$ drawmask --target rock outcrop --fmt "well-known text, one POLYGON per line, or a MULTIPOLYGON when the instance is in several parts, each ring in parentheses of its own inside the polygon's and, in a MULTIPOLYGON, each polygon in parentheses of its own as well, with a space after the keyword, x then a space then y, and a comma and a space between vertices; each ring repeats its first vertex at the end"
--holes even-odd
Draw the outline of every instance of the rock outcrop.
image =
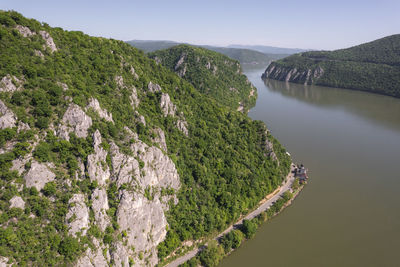
POLYGON ((39 33, 41 36, 45 41, 45 46, 49 48, 51 52, 52 53, 58 50, 55 44, 53 39, 48 32, 44 31, 39 31, 39 33))
POLYGON ((8 74, 1 79, 0 84, 0 92, 13 92, 22 88, 22 81, 17 78, 14 76, 8 74))
POLYGON ((165 118, 167 115, 174 116, 176 111, 176 107, 172 102, 168 94, 166 93, 162 93, 160 101, 160 107, 162 112, 165 118))
POLYGON ((91 181, 97 181, 98 185, 105 185, 106 180, 110 178, 110 171, 108 166, 106 162, 107 155, 107 151, 105 151, 101 145, 102 141, 100 132, 97 129, 93 135, 93 141, 94 153, 88 156, 87 163, 87 169, 89 177, 91 181))
POLYGON ((15 28, 23 37, 30 37, 34 35, 36 35, 36 33, 31 31, 28 27, 20 25, 16 25, 15 28))
POLYGON ((85 236, 89 225, 89 211, 85 203, 86 197, 82 194, 74 194, 72 198, 68 201, 69 207, 68 213, 66 215, 66 223, 69 228, 69 232, 72 236, 76 236, 79 231, 85 236))
POLYGON ((314 84, 323 76, 324 70, 319 66, 302 70, 298 70, 297 68, 287 67, 281 66, 274 62, 272 62, 265 71, 262 75, 262 79, 272 79, 289 82, 300 83, 305 85, 314 84))
POLYGON ((16 126, 16 119, 17 119, 14 113, 5 105, 3 101, 0 100, 0 129, 11 128, 16 126))
POLYGON ((92 201, 92 210, 93 210, 96 223, 103 232, 110 223, 110 220, 106 213, 109 208, 108 201, 107 193, 105 189, 103 188, 96 188, 93 193, 91 197, 92 201))
POLYGON ((35 187, 39 192, 45 185, 45 184, 54 180, 56 176, 52 171, 50 171, 47 165, 42 163, 38 163, 37 161, 33 160, 32 161, 31 166, 29 170, 24 177, 26 185, 26 187, 35 187))
POLYGON ((114 122, 112 116, 113 115, 106 110, 101 108, 98 100, 94 98, 91 98, 87 107, 87 109, 91 108, 96 112, 97 112, 99 116, 107 121, 115 123, 114 122))
MULTIPOLYGON (((104 247, 102 246, 101 245, 97 239, 93 239, 93 241, 94 249, 93 249, 89 247, 86 252, 85 255, 80 258, 76 264, 77 267, 98 267, 109 266, 107 259, 104 257, 103 252, 104 247)), ((107 249, 107 254, 109 259, 108 251, 107 249)))
POLYGON ((152 129, 151 132, 154 136, 152 138, 152 142, 158 144, 163 151, 166 152, 167 152, 167 147, 165 137, 165 135, 161 128, 154 128, 156 129, 152 129))
POLYGON ((177 123, 177 128, 186 136, 190 135, 189 134, 187 122, 184 120, 178 120, 177 123))
POLYGON ((13 196, 15 197, 11 198, 9 202, 10 202, 10 208, 17 208, 24 209, 25 207, 25 201, 19 196, 13 196))
POLYGON ((78 105, 74 104, 70 104, 62 119, 62 123, 59 127, 58 136, 64 139, 69 141, 69 133, 74 132, 78 138, 86 138, 87 136, 89 127, 92 125, 92 119, 88 116, 86 114, 78 105))
POLYGON ((160 85, 153 83, 150 81, 148 85, 148 91, 153 93, 161 91, 161 89, 160 85))

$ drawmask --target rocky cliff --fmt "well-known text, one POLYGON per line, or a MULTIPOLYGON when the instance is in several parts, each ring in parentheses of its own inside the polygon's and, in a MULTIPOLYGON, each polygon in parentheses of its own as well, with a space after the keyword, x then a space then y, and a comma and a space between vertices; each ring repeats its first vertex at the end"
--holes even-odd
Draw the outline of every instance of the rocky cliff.
MULTIPOLYGON (((0 46, 3 51, 0 63, 0 265, 60 266, 154 266, 188 240, 198 240, 230 224, 243 212, 251 208, 282 181, 281 173, 286 173, 290 160, 282 153, 283 149, 266 131, 265 126, 199 92, 194 86, 122 41, 91 37, 79 32, 68 32, 28 19, 17 13, 0 11, 0 46)), ((218 73, 222 69, 210 63, 207 67, 212 72, 218 73)), ((184 55, 177 63, 179 69, 187 62, 184 55)), ((235 70, 240 74, 240 66, 234 66, 235 70)), ((237 87, 228 87, 233 93, 237 87)), ((254 89, 248 95, 255 97, 254 89)))
POLYGON ((262 75, 262 79, 272 79, 289 82, 293 82, 307 85, 311 84, 372 92, 396 97, 400 97, 400 35, 397 34, 349 48, 331 51, 314 51, 297 54, 288 57, 271 63, 262 75))

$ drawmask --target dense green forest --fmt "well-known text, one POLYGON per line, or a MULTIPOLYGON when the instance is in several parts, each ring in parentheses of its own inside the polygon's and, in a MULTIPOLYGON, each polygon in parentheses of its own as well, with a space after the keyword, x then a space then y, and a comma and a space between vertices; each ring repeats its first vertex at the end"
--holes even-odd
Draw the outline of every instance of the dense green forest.
POLYGON ((310 84, 360 90, 393 96, 400 97, 400 35, 393 35, 387 37, 346 49, 331 51, 316 51, 300 53, 277 61, 270 64, 264 73, 263 77, 299 83, 310 84))
POLYGON ((165 50, 160 50, 149 54, 149 56, 175 72, 181 77, 194 85, 201 93, 206 94, 213 98, 218 102, 227 106, 237 109, 242 106, 245 111, 255 105, 257 95, 256 88, 249 82, 247 78, 242 72, 239 62, 216 52, 202 48, 185 45, 179 45, 165 50))
MULTIPOLYGON (((168 222, 166 238, 158 246, 158 258, 164 258, 184 241, 203 238, 221 230, 252 208, 266 195, 276 188, 289 171, 290 159, 279 142, 266 132, 266 127, 261 121, 253 121, 245 115, 221 104, 207 95, 196 77, 189 83, 164 66, 149 58, 142 52, 121 41, 91 37, 77 31, 65 31, 25 17, 18 13, 0 11, 0 89, 1 110, 0 152, 0 256, 21 266, 43 266, 74 265, 86 253, 100 249, 109 264, 116 264, 114 254, 126 247, 130 264, 148 264, 147 258, 154 256, 150 251, 139 251, 127 243, 136 238, 118 224, 118 218, 124 195, 129 191, 137 197, 145 197, 148 206, 165 196, 176 195, 176 201, 170 201, 166 217, 168 222), (176 192, 170 188, 157 193, 151 187, 139 188, 133 181, 120 184, 114 175, 114 157, 109 146, 114 143, 124 156, 138 162, 137 175, 142 176, 145 164, 140 158, 140 153, 131 150, 132 145, 148 146, 159 152, 154 132, 156 128, 165 133, 167 149, 162 152, 171 159, 179 174, 180 188, 176 192), (86 122, 91 121, 87 137, 82 137, 80 131, 72 132, 65 138, 59 134, 66 113, 72 106, 81 111, 86 122), (77 218, 69 215, 76 207, 76 202, 71 202, 77 195, 85 198, 81 204, 89 210, 88 226, 73 236, 67 226, 77 218), (40 189, 26 183, 33 166, 49 166, 55 177, 40 189), (106 217, 111 221, 104 231, 97 224, 94 203, 98 198, 94 193, 104 189, 108 198, 106 217), (101 184, 90 178, 90 158, 98 149, 105 155, 103 161, 97 161, 98 170, 110 170, 112 176, 101 184), (112 114, 112 121, 87 108, 92 98, 98 99, 100 106, 112 114), (167 93, 176 116, 166 115, 160 102, 167 93), (278 162, 269 157, 265 141, 272 142, 278 162), (24 202, 24 207, 10 207, 16 196, 24 202), (95 147, 95 134, 99 130, 103 142, 95 147), (176 126, 183 120, 186 124, 187 132, 176 126), (137 93, 136 105, 132 104, 133 91, 137 93), (18 161, 26 162, 19 168, 15 166, 18 161)), ((241 84, 246 82, 240 72, 240 66, 235 62, 226 77, 241 84)), ((201 50, 204 55, 215 57, 215 63, 226 57, 201 50)), ((208 88, 212 91, 220 85, 216 82, 208 88)), ((201 69, 197 69, 198 77, 204 77, 201 69)), ((246 102, 249 106, 255 101, 255 97, 246 102)), ((217 65, 219 73, 226 69, 217 65)), ((153 241, 150 233, 146 242, 153 241)))
MULTIPOLYGON (((191 45, 205 48, 225 55, 233 59, 237 60, 243 65, 249 65, 263 67, 268 65, 271 61, 283 58, 289 55, 284 53, 265 53, 258 51, 250 49, 243 48, 223 47, 204 45, 191 45)), ((174 46, 182 44, 177 42, 167 41, 154 41, 136 40, 126 41, 133 46, 146 52, 153 52, 157 50, 167 49, 174 46)))

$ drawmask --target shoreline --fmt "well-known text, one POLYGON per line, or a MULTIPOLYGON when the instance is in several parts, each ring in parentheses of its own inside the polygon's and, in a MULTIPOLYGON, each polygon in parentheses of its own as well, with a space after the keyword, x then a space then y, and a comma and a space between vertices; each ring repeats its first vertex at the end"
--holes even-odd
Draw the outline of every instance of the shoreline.
MULTIPOLYGON (((234 230, 239 229, 242 225, 244 220, 252 220, 257 218, 260 214, 265 213, 274 205, 277 200, 282 198, 284 193, 290 192, 293 184, 296 179, 293 172, 296 165, 292 162, 290 167, 290 171, 283 181, 283 183, 271 193, 264 197, 258 204, 255 208, 245 215, 242 215, 236 222, 232 224, 222 232, 218 234, 214 237, 210 239, 204 244, 198 247, 188 251, 184 254, 175 259, 168 263, 158 266, 176 267, 182 264, 195 257, 202 251, 207 247, 208 242, 215 240, 215 241, 219 242, 225 235, 234 230)), ((267 220, 274 217, 284 210, 288 206, 289 206, 302 190, 305 184, 303 184, 296 190, 288 201, 281 207, 279 211, 269 218, 267 220)), ((200 240, 194 242, 193 247, 204 242, 204 240, 200 240)), ((224 257, 228 255, 236 249, 234 249, 224 256, 224 257)))

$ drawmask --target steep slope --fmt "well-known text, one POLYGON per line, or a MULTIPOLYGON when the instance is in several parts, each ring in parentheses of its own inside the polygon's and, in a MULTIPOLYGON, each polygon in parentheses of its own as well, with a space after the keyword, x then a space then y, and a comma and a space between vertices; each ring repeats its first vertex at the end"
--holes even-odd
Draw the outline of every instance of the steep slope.
POLYGON ((200 239, 227 226, 279 185, 289 168, 290 160, 281 146, 269 133, 263 123, 251 120, 242 113, 231 110, 199 92, 190 84, 128 44, 121 41, 90 37, 80 32, 68 32, 28 19, 17 13, 0 11, 0 135, 0 262, 20 265, 47 266, 69 265, 78 266, 153 266, 186 240, 200 239))
POLYGON ((396 97, 400 97, 400 35, 393 35, 368 43, 346 49, 338 50, 330 52, 325 51, 313 52, 309 52, 293 55, 284 59, 271 63, 263 75, 263 79, 268 78, 285 81, 307 84, 312 84, 350 89, 362 90, 396 97))
MULTIPOLYGON (((233 59, 237 60, 243 65, 249 64, 254 65, 267 66, 272 60, 276 60, 288 56, 288 54, 268 54, 253 50, 249 49, 236 48, 226 47, 220 47, 204 45, 191 45, 193 46, 202 47, 225 55, 233 59)), ((126 41, 133 46, 146 52, 153 52, 157 50, 166 49, 181 44, 176 42, 170 41, 154 41, 136 40, 126 41)))
POLYGON ((210 96, 220 103, 234 109, 246 111, 254 105, 257 98, 256 89, 248 80, 246 76, 242 74, 240 63, 221 54, 202 48, 185 45, 179 45, 165 50, 160 50, 149 54, 149 56, 170 69, 174 71, 181 77, 194 85, 201 92, 210 96))

